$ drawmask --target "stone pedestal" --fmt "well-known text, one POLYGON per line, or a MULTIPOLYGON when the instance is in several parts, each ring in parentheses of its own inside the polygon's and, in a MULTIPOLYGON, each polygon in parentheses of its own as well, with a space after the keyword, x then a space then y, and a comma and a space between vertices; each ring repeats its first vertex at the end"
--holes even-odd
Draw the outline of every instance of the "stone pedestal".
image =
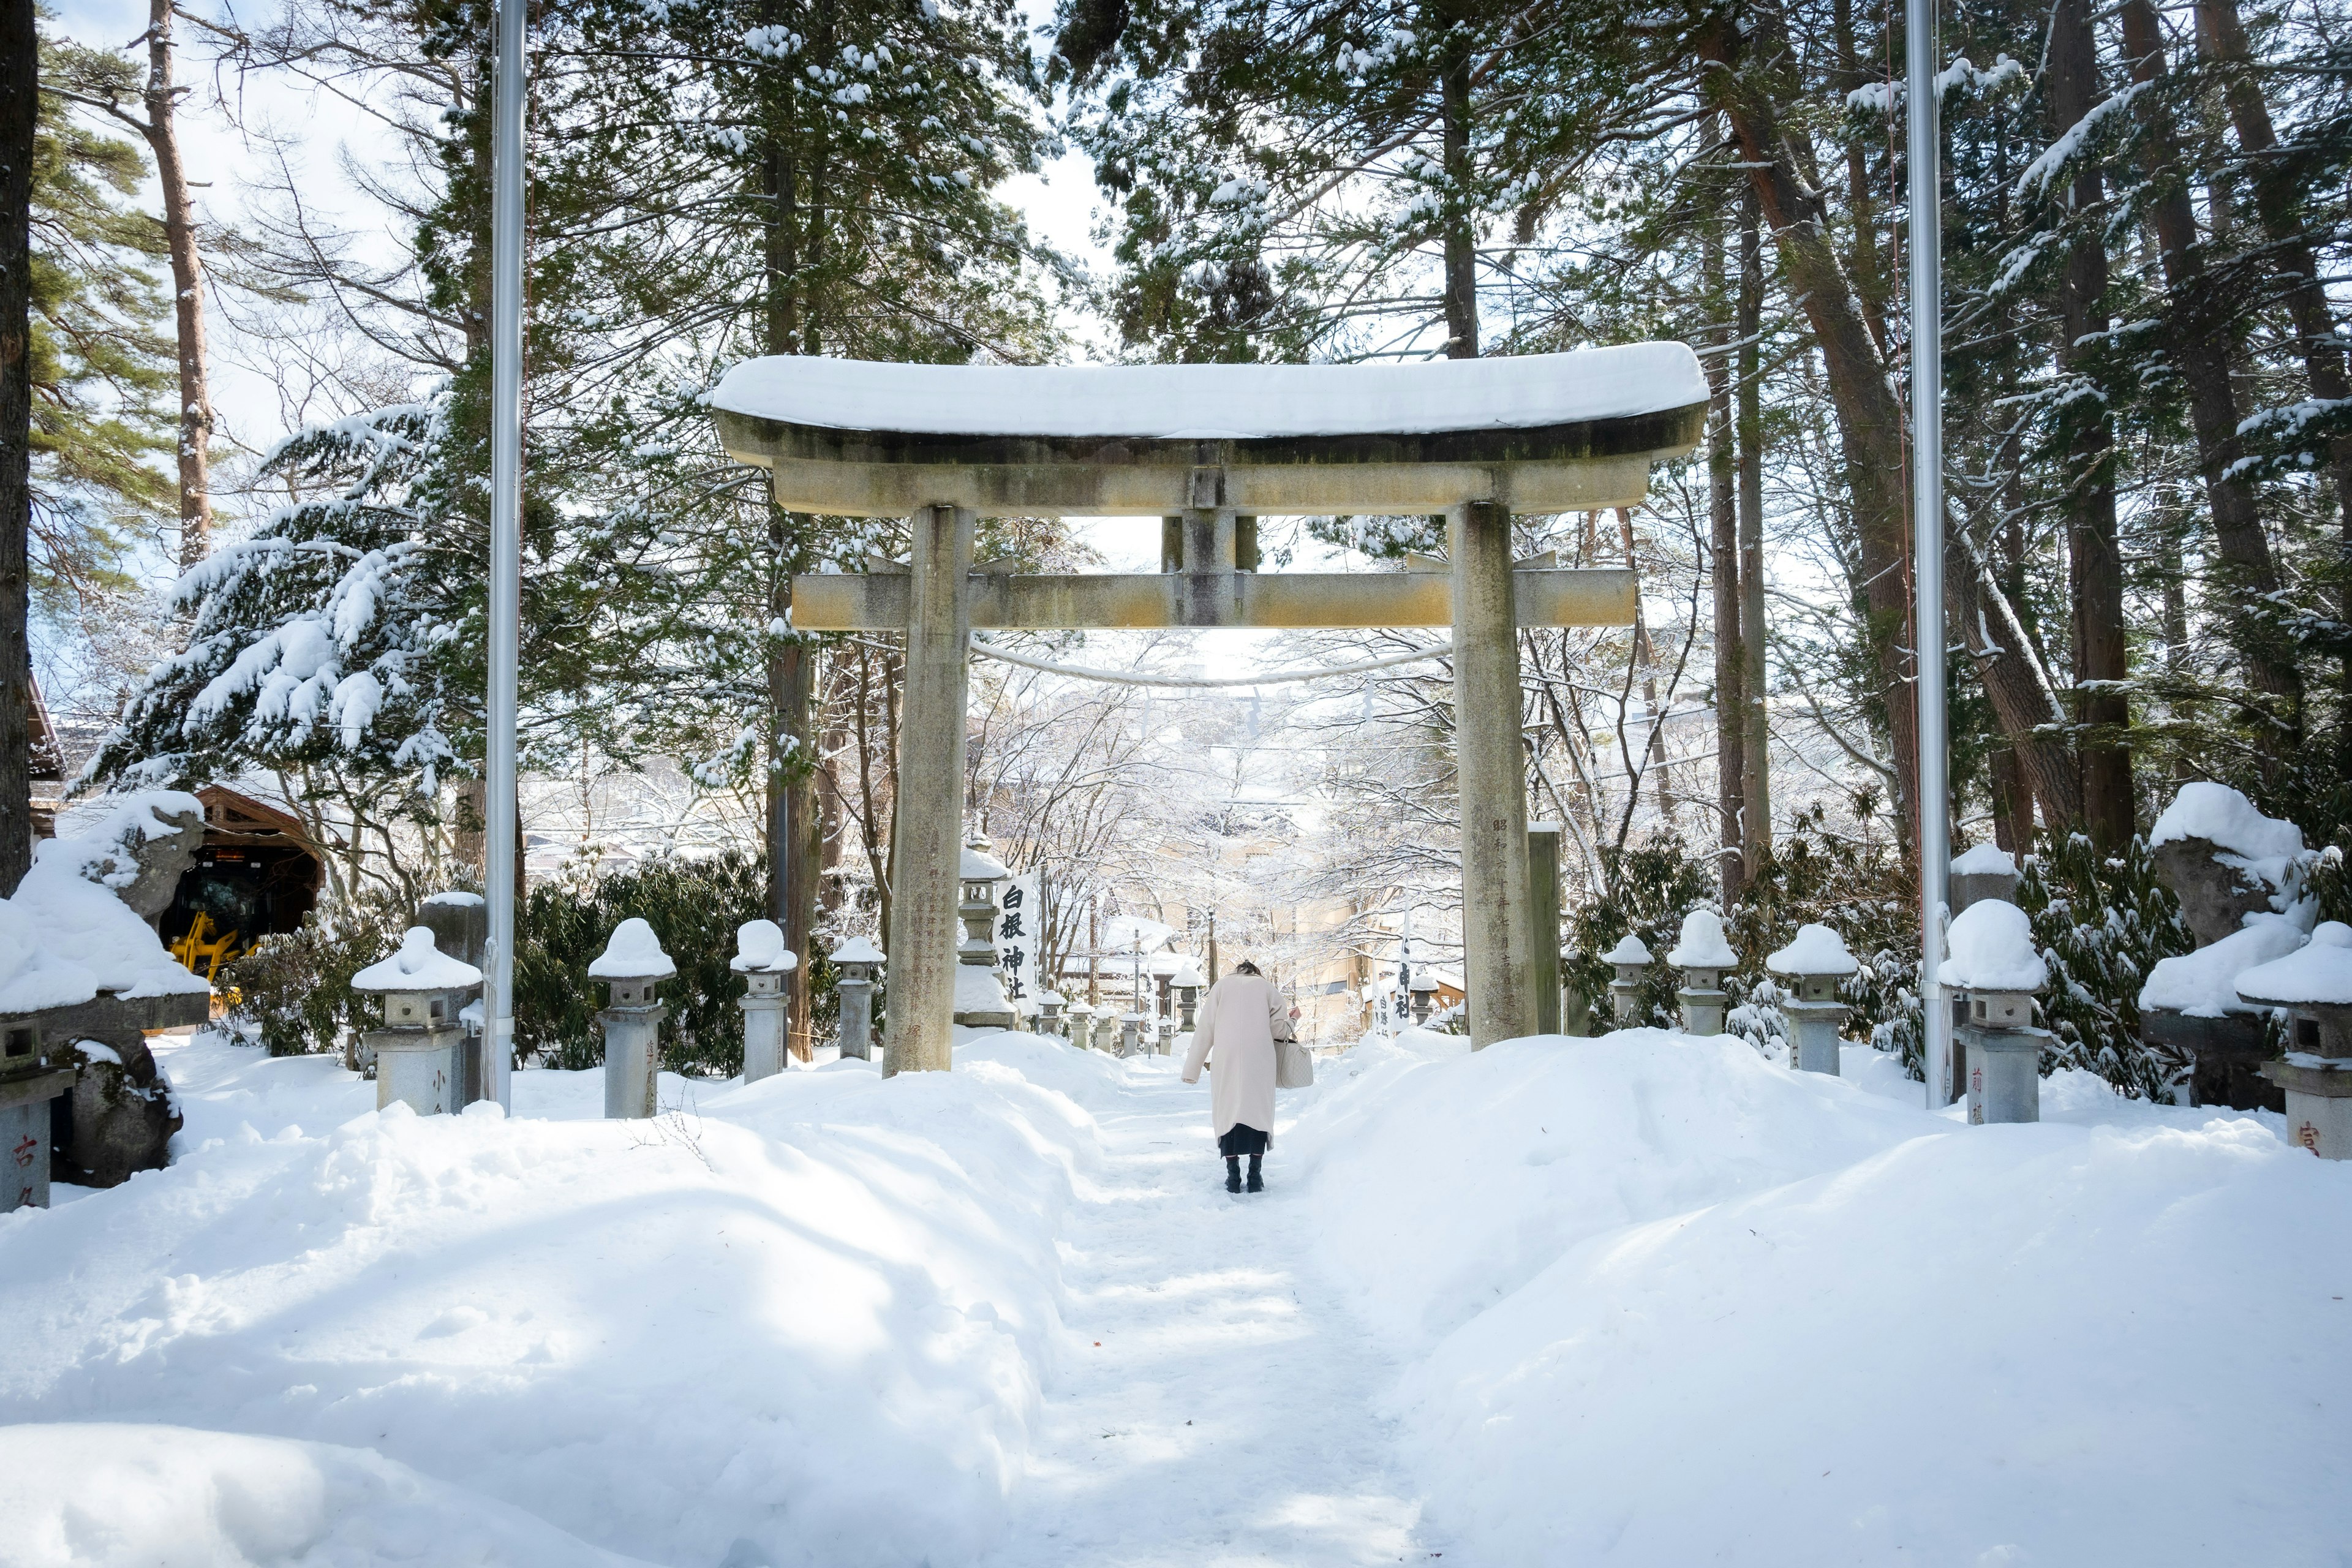
POLYGON ((747 994, 737 1001, 744 1016, 744 1082, 756 1082, 785 1070, 787 999, 782 992, 785 972, 751 971, 746 973, 747 994))
POLYGON ((1685 970, 1685 984, 1676 993, 1680 1004, 1683 1033, 1698 1037, 1718 1037, 1723 1033, 1728 996, 1719 986, 1719 970, 1692 967, 1685 970))
POLYGON ((379 1110, 401 1102, 419 1115, 445 1114, 461 1109, 464 1031, 453 1022, 420 1027, 394 1026, 368 1032, 365 1043, 376 1064, 376 1103, 379 1110))
POLYGON ((1969 1121, 1972 1124, 2034 1122, 2039 1121, 2039 1055, 2051 1037, 2047 1030, 2033 1027, 2004 1028, 1979 1027, 1972 1024, 1957 1032, 1968 1047, 1966 1089, 1969 1121))
POLYGON ((1093 1023, 1093 1046, 1095 1050, 1117 1054, 1119 1026, 1117 1016, 1106 1009, 1097 1014, 1093 1023))
POLYGON ((666 1005, 655 999, 653 980, 614 980, 610 1005, 596 1015, 604 1037, 604 1114, 607 1119, 640 1119, 653 1116, 657 1110, 658 1024, 666 1015, 666 1005))
MULTIPOLYGON (((0 1079, 0 1214, 22 1207, 46 1207, 49 1205, 52 1172, 52 1102, 70 1090, 77 1077, 73 1068, 43 1065, 0 1079)), ((46 1064, 46 1057, 30 1057, 32 1060, 46 1064)))
POLYGON ((2190 1057, 2189 1104, 2196 1106, 2224 1106, 2240 1110, 2264 1110, 2282 1111, 2286 1108, 2282 1089, 2265 1079, 2261 1069, 2267 1054, 2262 1014, 2252 1012, 2226 1014, 2217 1017, 2196 1017, 2168 1009, 2144 1009, 2140 1015, 2141 1035, 2148 1042, 2190 1057))
POLYGON ((1841 1033, 1849 1011, 1844 1004, 1835 1001, 1819 1002, 1784 1001, 1780 1009, 1790 1021, 1793 1030, 1796 1069, 1841 1077, 1841 1033))
POLYGON ((1118 1020, 1119 1035, 1118 1053, 1122 1058, 1137 1054, 1139 1034, 1143 1022, 1142 1015, 1131 1011, 1120 1016, 1118 1020))
POLYGON ((2261 1071, 2283 1091, 2289 1141, 2326 1160, 2352 1160, 2352 1060, 2322 1058, 2301 1052, 2290 1052, 2284 1058, 2265 1064, 2261 1071))

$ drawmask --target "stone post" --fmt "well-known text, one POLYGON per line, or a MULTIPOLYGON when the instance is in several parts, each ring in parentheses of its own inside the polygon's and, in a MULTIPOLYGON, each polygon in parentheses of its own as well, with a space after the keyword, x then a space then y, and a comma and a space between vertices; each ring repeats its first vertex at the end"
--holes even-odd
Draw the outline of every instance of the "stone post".
POLYGON ((1685 915, 1675 948, 1670 952, 1667 962, 1684 971, 1684 985, 1678 990, 1684 1034, 1709 1038, 1722 1035, 1728 998, 1720 986, 1721 973, 1737 965, 1737 956, 1728 946, 1719 914, 1711 910, 1696 909, 1685 915))
POLYGON ((53 1060, 38 1025, 22 1016, 0 1021, 0 1213, 49 1205, 53 1154, 51 1102, 73 1089, 77 1069, 53 1060))
POLYGON ((609 1005, 596 1015, 604 1035, 604 1114, 607 1119, 640 1119, 653 1116, 657 1110, 658 1026, 667 1008, 655 995, 658 981, 675 975, 675 967, 646 921, 634 917, 617 925, 604 953, 589 966, 589 976, 609 982, 609 1005))
POLYGON ((1591 1002, 1579 991, 1570 991, 1566 979, 1580 963, 1583 955, 1579 948, 1563 948, 1559 954, 1559 973, 1562 977, 1560 994, 1561 1034, 1575 1037, 1591 1037, 1592 1026, 1591 1002))
POLYGON ((1462 813, 1463 910, 1465 977, 1472 1049, 1534 1032, 1538 1013, 1530 989, 1532 923, 1528 876, 1521 691, 1509 513, 1491 502, 1467 502, 1448 512, 1454 685, 1457 793, 1462 813))
POLYGON ((1119 1036, 1118 1055, 1124 1058, 1137 1054, 1143 1016, 1139 1012, 1131 1010, 1121 1015, 1118 1019, 1119 1036))
POLYGON ((1091 1027, 1093 1008, 1084 1001, 1075 1001, 1068 1005, 1066 1023, 1067 1037, 1077 1049, 1092 1049, 1091 1027))
POLYGON ((1561 971, 1559 954, 1561 822, 1531 823, 1527 833, 1531 926, 1529 952, 1536 1032, 1542 1034, 1562 1033, 1561 971))
POLYGON ((1615 977, 1611 985, 1612 1018, 1616 1027, 1631 1027, 1637 1022, 1638 994, 1648 966, 1653 961, 1650 952, 1638 937, 1629 931, 1604 959, 1614 967, 1615 977))
POLYGON ((1801 926, 1791 942, 1766 958, 1766 970, 1787 978, 1793 994, 1780 1005, 1795 1029, 1795 1065, 1799 1070, 1841 1076, 1840 1034, 1849 1010, 1837 996, 1838 984, 1859 968, 1835 930, 1814 922, 1801 926))
POLYGON ((1106 1003, 1097 1009, 1093 1024, 1092 1049, 1117 1055, 1119 1032, 1118 1017, 1111 1004, 1106 1003))
POLYGON ((1958 994, 1956 1038, 1967 1046, 1965 1090, 1970 1124, 2031 1122, 2039 1121, 2039 1054, 2051 1037, 2033 1024, 2034 996, 2047 982, 2046 966, 2032 944, 2029 918, 2012 903, 1990 899, 1977 901, 1953 920, 1938 980, 1958 994))
POLYGON ((461 1110, 465 1102, 462 1078, 465 1034, 457 1017, 467 1000, 482 984, 478 968, 439 952, 430 927, 411 926, 394 954, 352 976, 352 990, 382 996, 383 1027, 367 1032, 365 1046, 375 1061, 378 1110, 400 1101, 422 1116, 461 1110))
POLYGON ((2252 1005, 2284 1008, 2290 1013, 2287 1047, 2283 1058, 2263 1064, 2262 1074, 2284 1089, 2288 1140, 2326 1160, 2352 1160, 2352 928, 2336 921, 2320 923, 2308 944, 2285 957, 2241 972, 2235 985, 2240 996, 2252 1005))
POLYGON ((1409 985, 1410 1008, 1412 1020, 1416 1026, 1425 1026, 1433 1008, 1434 983, 1423 975, 1417 975, 1409 985))
POLYGON ((787 1001, 783 989, 786 979, 797 967, 797 956, 787 949, 783 933, 778 923, 765 919, 745 922, 738 928, 739 951, 730 966, 745 979, 748 993, 737 1001, 744 1015, 744 1080, 748 1085, 784 1070, 786 1057, 787 1001))
POLYGON ((994 931, 997 915, 996 889, 1011 873, 990 854, 987 839, 977 835, 968 840, 959 858, 959 873, 961 899, 958 912, 966 931, 957 947, 958 968, 952 1021, 970 1028, 1017 1029, 1019 1015, 1005 996, 999 973, 994 931))
POLYGON ((912 540, 899 744, 892 943, 898 951, 887 992, 883 1071, 946 1070, 952 1067, 951 1028, 955 993, 954 958, 964 763, 970 605, 969 570, 976 519, 970 510, 938 504, 922 508, 910 519, 912 540))
MULTIPOLYGON (((430 895, 418 902, 415 923, 433 930, 436 949, 447 956, 478 967, 484 962, 488 935, 488 909, 481 894, 452 889, 430 895)), ((494 1073, 485 1058, 483 1021, 479 1005, 469 1005, 459 1012, 464 1037, 459 1051, 453 1110, 459 1110, 481 1099, 497 1098, 494 1073)))
POLYGON ((842 1059, 871 1059, 873 974, 877 967, 887 962, 885 952, 867 937, 860 935, 840 943, 829 957, 835 970, 839 1009, 837 1025, 839 1050, 842 1059))

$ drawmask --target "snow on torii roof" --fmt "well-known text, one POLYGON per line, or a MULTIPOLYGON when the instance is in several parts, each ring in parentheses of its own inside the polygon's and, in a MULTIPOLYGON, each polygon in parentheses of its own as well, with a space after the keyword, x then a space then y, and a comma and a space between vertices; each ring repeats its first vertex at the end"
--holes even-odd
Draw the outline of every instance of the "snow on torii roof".
POLYGON ((1251 515, 1431 513, 1467 501, 1489 501, 1518 512, 1549 512, 1638 502, 1647 491, 1650 462, 1691 451, 1703 432, 1708 388, 1694 353, 1683 342, 1645 342, 1552 354, 1395 363, 1015 366, 908 364, 777 355, 739 363, 708 396, 723 447, 737 459, 770 468, 778 505, 839 515, 908 515, 922 505, 950 504, 991 515, 1158 515, 1219 508, 1251 515))

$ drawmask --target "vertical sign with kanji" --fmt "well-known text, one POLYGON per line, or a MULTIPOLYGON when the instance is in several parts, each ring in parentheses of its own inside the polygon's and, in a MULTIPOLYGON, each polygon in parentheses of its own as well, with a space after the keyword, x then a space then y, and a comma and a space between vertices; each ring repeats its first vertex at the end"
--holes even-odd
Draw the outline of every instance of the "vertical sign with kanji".
POLYGON ((1041 986, 1036 977, 1042 921, 1039 872, 1034 869, 1002 882, 995 933, 999 964, 1003 976, 1005 995, 1023 1012, 1034 1011, 1034 997, 1041 986))

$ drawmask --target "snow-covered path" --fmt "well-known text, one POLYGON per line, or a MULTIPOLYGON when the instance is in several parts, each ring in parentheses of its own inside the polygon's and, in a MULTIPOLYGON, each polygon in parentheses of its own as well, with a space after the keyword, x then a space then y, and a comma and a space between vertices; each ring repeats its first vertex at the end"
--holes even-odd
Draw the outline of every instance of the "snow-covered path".
POLYGON ((1207 1129, 1205 1088, 1186 1088, 1167 1058, 1134 1062, 1117 1101, 1096 1106, 1108 1154, 1100 1182, 1072 1215, 1064 1247, 1068 1341, 1046 1384, 1044 1417, 1006 1546, 985 1560, 991 1568, 1040 1565, 1330 1565, 1425 1561, 1435 1553, 1416 1531, 1419 1506, 1392 1456, 1393 1428, 1371 1411, 1373 1396, 1397 1371, 1361 1332, 1339 1296, 1306 1266, 1311 1212, 1277 1142, 1263 1195, 1227 1195, 1207 1129))

